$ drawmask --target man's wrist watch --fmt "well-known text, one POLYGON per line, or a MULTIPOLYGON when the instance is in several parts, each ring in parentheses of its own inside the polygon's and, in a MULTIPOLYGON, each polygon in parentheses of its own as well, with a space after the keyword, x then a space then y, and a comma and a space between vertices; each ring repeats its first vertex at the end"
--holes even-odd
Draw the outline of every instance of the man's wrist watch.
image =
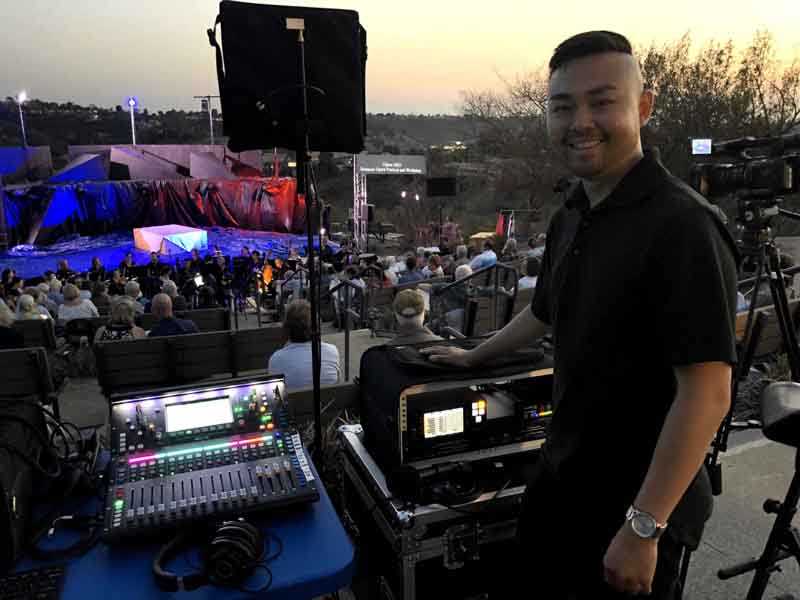
POLYGON ((631 505, 626 514, 626 522, 629 523, 632 530, 637 536, 643 539, 651 539, 656 540, 662 535, 668 524, 658 523, 654 516, 644 511, 637 509, 631 505))

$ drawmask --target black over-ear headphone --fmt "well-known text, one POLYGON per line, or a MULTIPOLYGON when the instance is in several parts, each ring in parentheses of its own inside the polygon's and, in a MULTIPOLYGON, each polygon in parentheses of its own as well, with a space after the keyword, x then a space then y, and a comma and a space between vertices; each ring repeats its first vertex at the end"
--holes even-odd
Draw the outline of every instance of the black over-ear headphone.
POLYGON ((159 588, 164 591, 191 591, 207 584, 237 588, 241 586, 264 557, 264 537, 259 529, 249 523, 241 521, 224 521, 201 551, 202 566, 199 572, 179 576, 164 569, 165 564, 182 551, 187 549, 187 542, 197 539, 187 532, 180 533, 160 549, 152 564, 153 575, 159 588))

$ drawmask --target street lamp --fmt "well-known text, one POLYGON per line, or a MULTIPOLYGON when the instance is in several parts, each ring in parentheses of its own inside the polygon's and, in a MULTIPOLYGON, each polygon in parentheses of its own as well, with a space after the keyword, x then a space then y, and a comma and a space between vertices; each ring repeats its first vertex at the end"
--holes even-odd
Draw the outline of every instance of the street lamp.
POLYGON ((131 126, 132 143, 135 147, 136 143, 135 120, 134 116, 136 108, 138 104, 136 97, 127 97, 126 103, 129 109, 131 126))
POLYGON ((22 105, 27 101, 28 97, 26 91, 23 90, 18 93, 17 97, 17 101, 19 112, 20 124, 23 143, 23 146, 27 148, 28 145, 24 121, 24 117, 23 112, 22 105))
POLYGON ((215 144, 213 123, 212 104, 212 98, 219 98, 219 96, 204 95, 206 96, 194 96, 195 99, 201 99, 201 111, 207 111, 209 119, 210 137, 210 142, 212 146, 215 144))

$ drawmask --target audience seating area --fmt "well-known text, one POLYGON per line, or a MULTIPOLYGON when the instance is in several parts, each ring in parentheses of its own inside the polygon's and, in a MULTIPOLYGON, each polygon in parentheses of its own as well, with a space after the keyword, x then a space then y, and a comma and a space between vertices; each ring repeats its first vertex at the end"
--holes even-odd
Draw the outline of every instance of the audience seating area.
MULTIPOLYGON (((208 309, 197 309, 180 312, 176 312, 175 317, 183 319, 188 319, 194 322, 197 326, 200 332, 223 331, 227 331, 231 329, 231 318, 230 311, 226 308, 212 308, 208 309)), ((155 326, 157 319, 151 313, 146 313, 140 316, 140 326, 147 331, 151 329, 155 326)))
POLYGON ((40 402, 46 406, 51 405, 55 416, 59 417, 58 393, 53 384, 53 378, 46 350, 41 347, 35 347, 13 350, 0 350, 0 362, 3 366, 4 375, 0 389, 0 401, 28 399, 40 402))
POLYGON ((97 343, 94 348, 97 366, 98 381, 104 394, 108 397, 112 394, 159 386, 183 383, 209 378, 236 376, 253 371, 266 371, 268 357, 285 342, 285 335, 282 327, 266 327, 252 330, 210 332, 186 335, 97 343))

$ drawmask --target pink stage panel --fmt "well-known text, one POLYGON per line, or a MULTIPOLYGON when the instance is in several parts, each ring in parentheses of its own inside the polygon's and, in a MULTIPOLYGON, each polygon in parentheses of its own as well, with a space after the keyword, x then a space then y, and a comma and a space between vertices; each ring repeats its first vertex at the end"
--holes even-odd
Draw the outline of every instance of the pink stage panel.
POLYGON ((207 249, 207 234, 204 230, 178 225, 167 225, 154 227, 138 228, 133 230, 135 246, 138 249, 149 252, 157 252, 163 255, 178 254, 190 251, 194 249, 203 250, 207 249))

